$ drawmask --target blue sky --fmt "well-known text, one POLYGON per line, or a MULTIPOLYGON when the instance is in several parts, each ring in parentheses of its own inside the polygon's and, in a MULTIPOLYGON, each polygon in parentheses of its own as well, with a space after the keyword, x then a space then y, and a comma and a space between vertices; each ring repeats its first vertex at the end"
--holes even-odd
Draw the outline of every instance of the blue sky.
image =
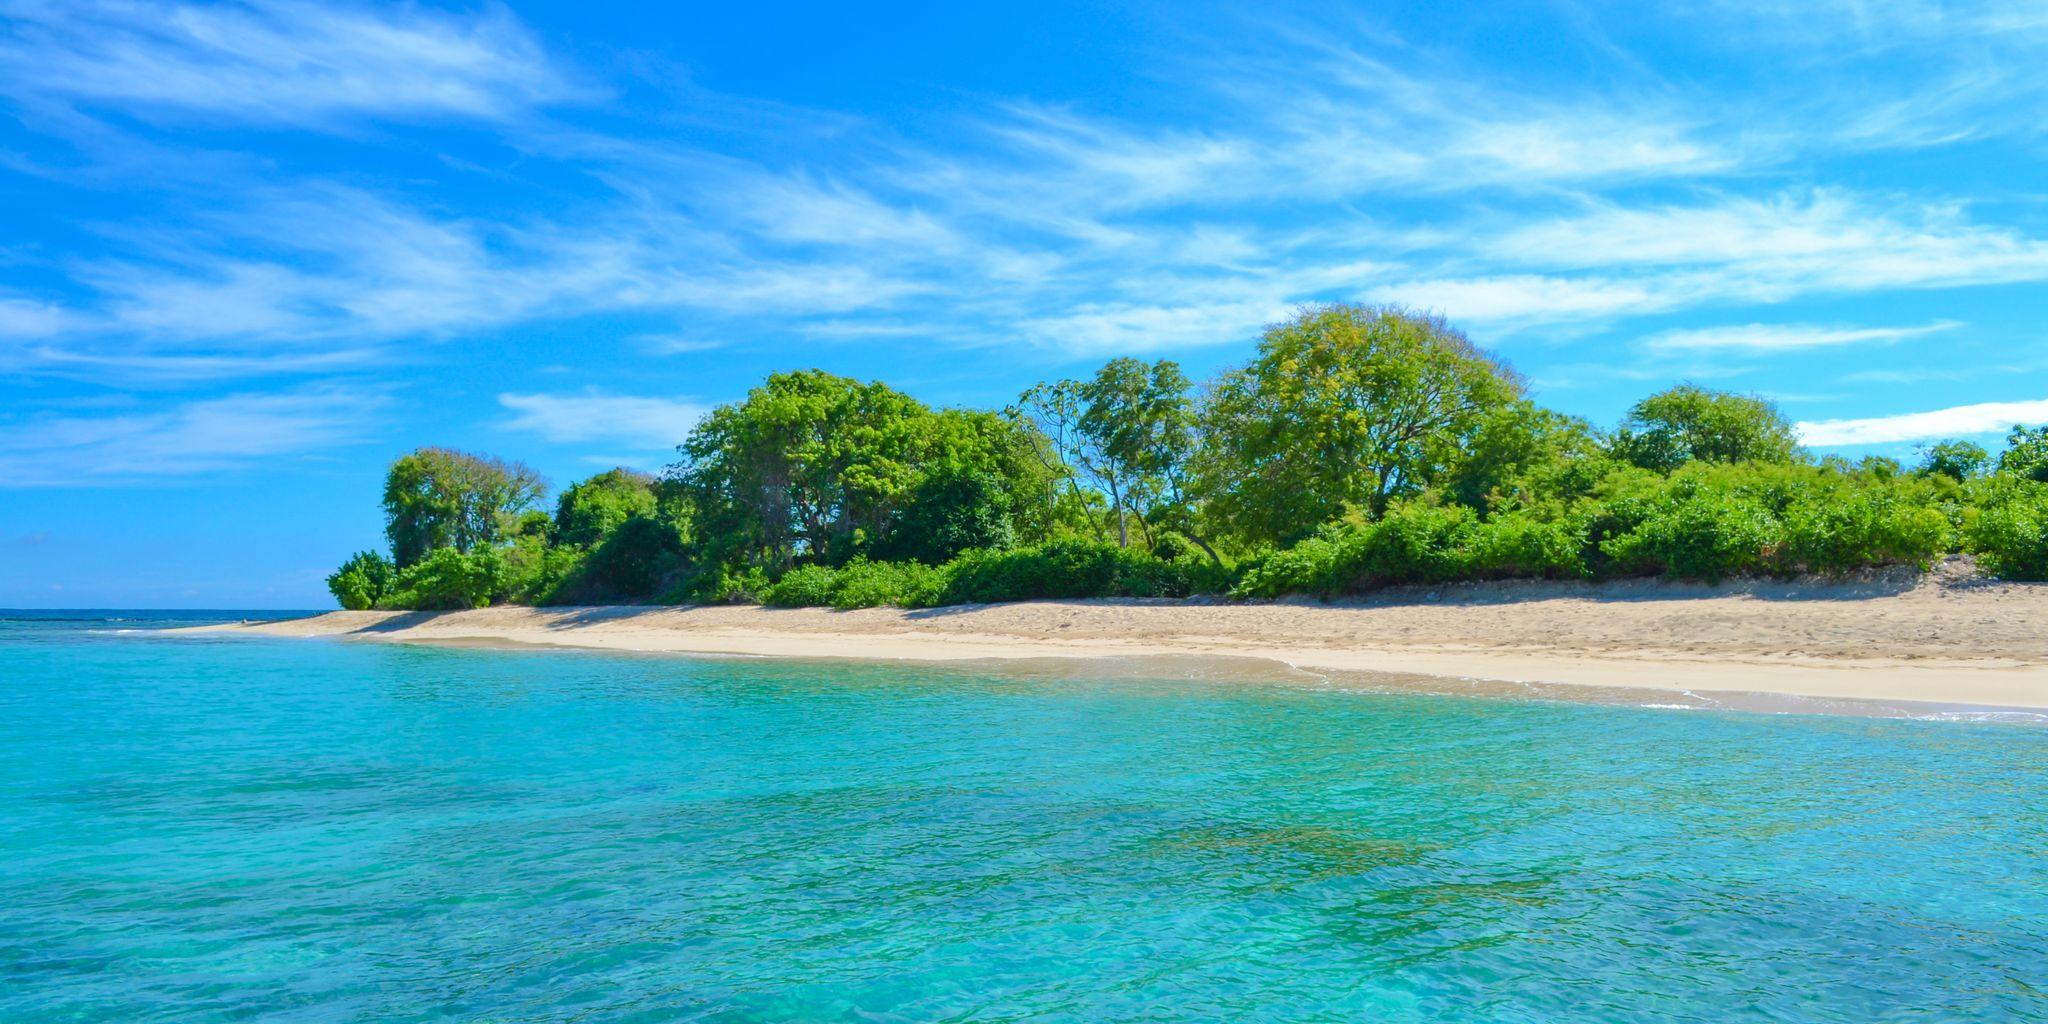
POLYGON ((810 366, 886 380, 932 402, 997 406, 1037 379, 1084 372, 1112 354, 1172 355, 1201 376, 1246 358, 1261 326, 1312 300, 1397 302, 1441 312, 1526 373, 1542 402, 1610 425, 1635 398, 1682 379, 1774 397, 1817 449, 1905 454, 1924 441, 2048 419, 2048 7, 2038 0, 1954 6, 1906 0, 1641 4, 902 4, 393 6, 0 1, 0 606, 318 607, 333 564, 380 539, 375 497, 383 464, 405 449, 432 442, 524 458, 560 484, 619 463, 656 469, 698 414, 776 369, 810 366))

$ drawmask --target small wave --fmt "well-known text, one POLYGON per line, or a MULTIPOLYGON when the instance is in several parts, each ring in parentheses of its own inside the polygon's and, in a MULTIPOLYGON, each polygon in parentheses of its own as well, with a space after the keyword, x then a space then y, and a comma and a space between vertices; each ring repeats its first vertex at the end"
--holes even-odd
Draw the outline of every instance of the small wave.
POLYGON ((2048 724, 2048 713, 2012 710, 1980 710, 1976 711, 1946 711, 1923 715, 1911 716, 1922 720, 1967 723, 2026 724, 2035 725, 2048 724))

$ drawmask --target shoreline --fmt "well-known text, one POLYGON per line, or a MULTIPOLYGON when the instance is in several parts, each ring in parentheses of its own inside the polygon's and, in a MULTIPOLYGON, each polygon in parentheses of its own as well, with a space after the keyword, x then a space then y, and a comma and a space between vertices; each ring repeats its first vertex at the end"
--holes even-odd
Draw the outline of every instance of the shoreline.
POLYGON ((639 606, 543 608, 503 607, 451 612, 342 612, 255 624, 197 627, 211 633, 456 645, 497 644, 639 653, 935 663, 1127 659, 1253 659, 1308 673, 1425 677, 1440 681, 1692 695, 1722 706, 1737 695, 1995 710, 2048 710, 2048 629, 2048 587, 2006 584, 1951 585, 1930 577, 1907 583, 1744 584, 1735 586, 1526 584, 1441 588, 1368 603, 1285 602, 1257 604, 1121 600, 1047 601, 906 611, 639 606))

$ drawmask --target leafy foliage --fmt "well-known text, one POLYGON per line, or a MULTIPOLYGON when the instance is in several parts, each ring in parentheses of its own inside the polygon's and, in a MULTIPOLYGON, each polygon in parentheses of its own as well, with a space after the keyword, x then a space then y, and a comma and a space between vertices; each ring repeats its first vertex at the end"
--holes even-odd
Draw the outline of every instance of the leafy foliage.
POLYGON ((1982 508, 1966 531, 1969 547, 1995 572, 2008 578, 2022 580, 2048 580, 2048 485, 2023 476, 1993 482, 1980 497, 1982 508))
POLYGON ((2007 437, 2007 447, 2000 457, 1998 463, 1999 472, 2015 477, 2048 484, 2048 425, 2030 429, 2016 425, 2007 437))
POLYGON ((657 509, 654 478, 620 467, 589 478, 565 490, 559 497, 552 527, 556 543, 589 547, 597 544, 635 516, 653 518, 657 509))
MULTIPOLYGON (((719 561, 761 565, 777 572, 799 562, 838 564, 871 550, 889 550, 928 476, 948 476, 963 494, 978 486, 965 480, 980 475, 1001 495, 958 522, 936 550, 980 532, 1001 539, 1002 530, 986 519, 1007 516, 1010 532, 1022 534, 1043 521, 1029 512, 1048 492, 1041 463, 1032 456, 1033 441, 1016 422, 986 413, 932 409, 879 383, 863 383, 817 371, 773 375, 742 402, 715 409, 680 447, 684 458, 673 471, 693 501, 712 556, 719 561)), ((925 539, 911 538, 898 548, 919 547, 925 539)), ((928 507, 920 515, 925 526, 935 515, 928 507)))
POLYGON ((1801 456, 1796 434, 1774 405, 1762 399, 1684 385, 1648 397, 1633 407, 1613 440, 1616 455, 1636 465, 1660 472, 1669 472, 1690 461, 1719 462, 1794 462, 1801 456))
POLYGON ((365 551, 354 554, 326 579, 328 588, 342 608, 350 610, 363 610, 375 607, 391 588, 397 570, 391 560, 379 552, 365 551))
POLYGON ((1990 454, 1985 448, 1972 442, 1951 440, 1938 443, 1926 448, 1918 471, 1923 475, 1939 475, 1958 481, 1969 480, 1979 475, 1990 462, 1990 454))
POLYGON ((748 602, 841 608, 1098 597, 1343 595, 1397 585, 1514 578, 1597 579, 1637 576, 1714 580, 1746 575, 1841 574, 1878 566, 1921 565, 1960 550, 2007 578, 2048 578, 2048 428, 2014 428, 1998 457, 1965 440, 1931 445, 1912 472, 1888 456, 1809 458, 1768 402, 1684 385, 1645 398, 1611 435, 1523 399, 1518 378, 1439 319, 1392 308, 1323 305, 1268 329, 1254 361, 1197 391, 1174 362, 1114 359, 1089 376, 1035 386, 1003 414, 932 408, 886 386, 810 371, 772 375, 742 401, 715 409, 680 445, 682 460, 662 479, 618 468, 570 485, 547 514, 541 478, 517 463, 429 447, 394 461, 383 493, 392 557, 360 551, 328 578, 343 608, 467 608, 502 602, 748 602))
POLYGON ((394 591, 384 602, 391 607, 430 610, 463 609, 486 607, 503 588, 506 581, 503 556, 494 548, 483 548, 469 553, 451 547, 436 549, 398 573, 394 591))
POLYGON ((1234 534, 1256 543, 1288 543, 1350 513, 1379 514, 1393 498, 1420 493, 1465 459, 1488 420, 1521 396, 1520 378, 1442 320, 1391 307, 1314 306, 1265 332, 1255 361, 1218 381, 1205 410, 1201 482, 1213 511, 1234 534))
POLYGON ((511 521, 543 499, 547 487, 536 472, 522 464, 440 448, 421 448, 395 461, 387 473, 383 499, 387 534, 397 566, 408 567, 437 548, 451 547, 463 552, 498 541, 511 521))

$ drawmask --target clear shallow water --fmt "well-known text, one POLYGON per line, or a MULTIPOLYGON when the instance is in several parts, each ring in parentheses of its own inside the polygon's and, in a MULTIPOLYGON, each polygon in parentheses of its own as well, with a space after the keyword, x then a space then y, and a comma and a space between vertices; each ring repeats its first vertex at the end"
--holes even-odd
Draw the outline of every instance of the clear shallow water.
POLYGON ((2048 729, 2003 725, 1695 712, 1163 680, 999 677, 958 670, 648 659, 114 633, 155 623, 8 619, 0 612, 0 1020, 9 1021, 1547 1021, 2048 1020, 2048 729))

